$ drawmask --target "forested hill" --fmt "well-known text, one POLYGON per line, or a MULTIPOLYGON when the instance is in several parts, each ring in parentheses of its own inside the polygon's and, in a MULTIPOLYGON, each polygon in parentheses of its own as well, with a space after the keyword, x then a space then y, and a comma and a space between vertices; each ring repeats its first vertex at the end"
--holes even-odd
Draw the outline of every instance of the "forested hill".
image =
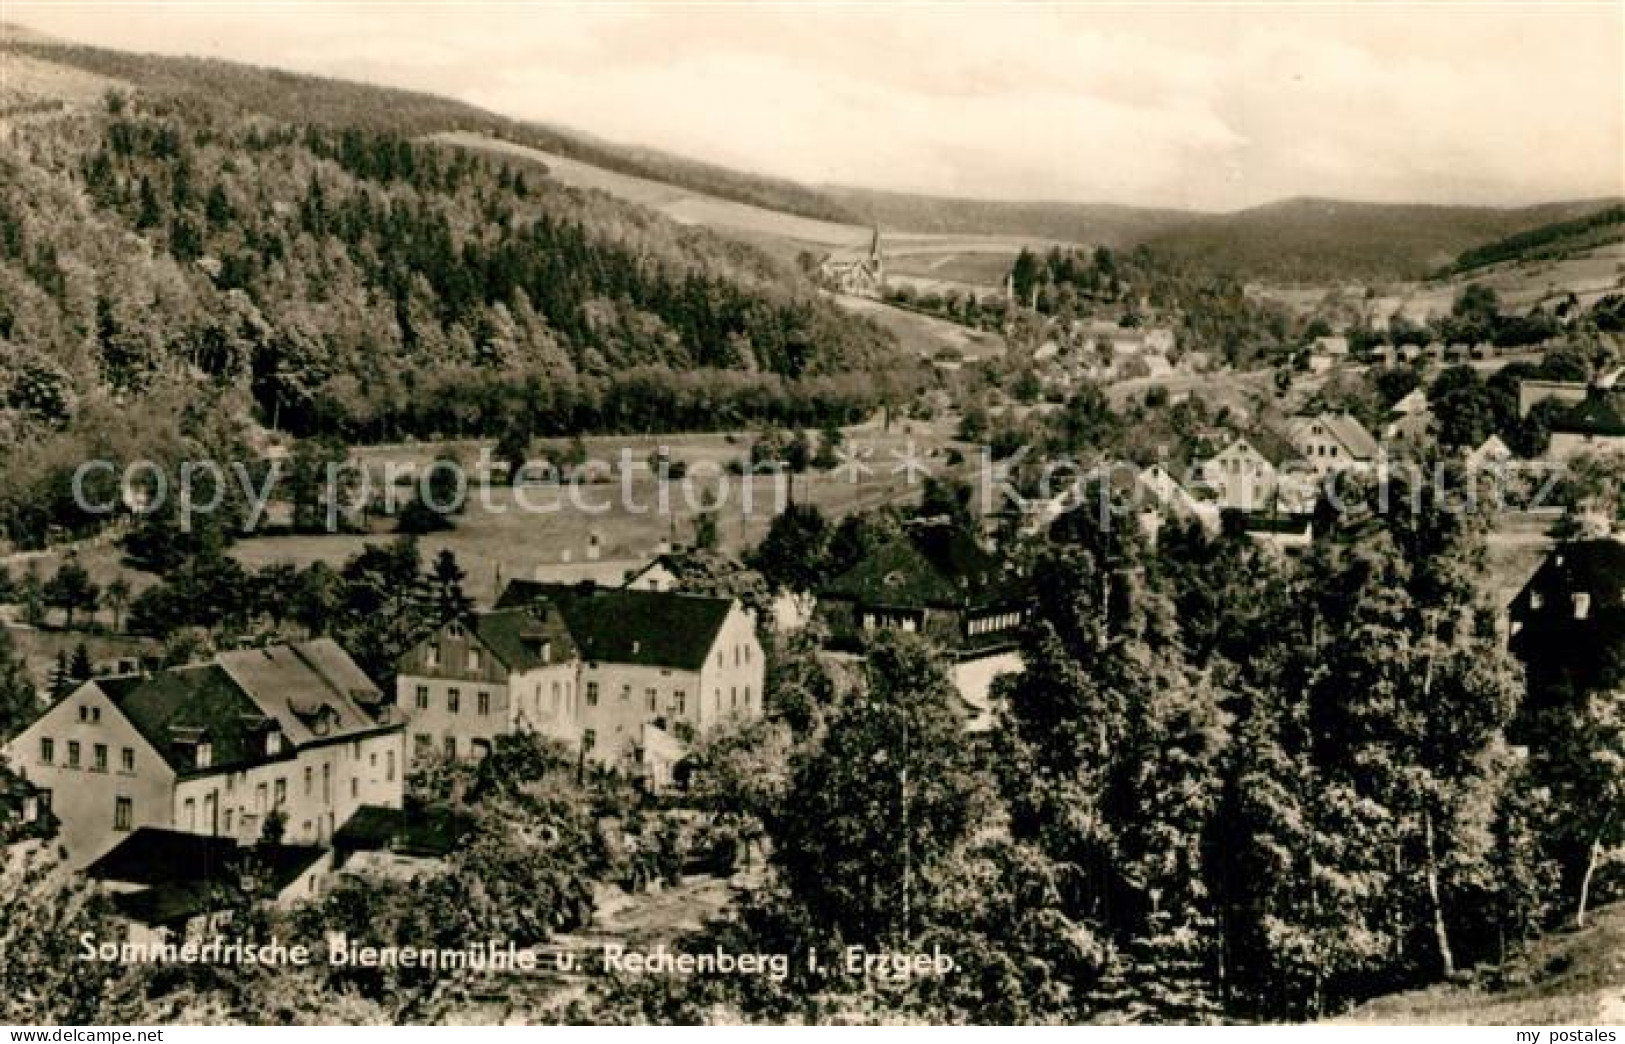
POLYGON ((1617 203, 1581 217, 1540 226, 1463 252, 1444 274, 1457 274, 1507 262, 1526 262, 1566 257, 1607 244, 1625 240, 1625 205, 1617 203))
POLYGON ((62 499, 61 468, 119 427, 123 447, 190 438, 176 423, 227 430, 251 417, 297 434, 332 434, 356 441, 488 432, 520 413, 542 434, 587 430, 667 430, 760 420, 805 424, 849 419, 871 408, 886 382, 875 375, 898 365, 891 335, 830 305, 801 274, 739 244, 600 195, 558 186, 536 165, 517 166, 414 140, 438 118, 472 110, 426 98, 291 77, 280 94, 281 74, 209 62, 132 59, 128 68, 106 52, 29 45, 0 53, 7 66, 0 176, 0 522, 11 537, 36 542, 41 500, 62 499), (53 61, 60 55, 98 68, 95 74, 53 61))
POLYGON ((632 176, 661 181, 709 195, 820 220, 853 222, 857 214, 829 195, 790 181, 728 168, 644 147, 613 144, 571 129, 512 119, 442 96, 200 58, 136 54, 53 41, 0 23, 0 47, 98 75, 143 85, 150 90, 210 96, 282 121, 385 131, 414 137, 449 130, 478 131, 632 176))
POLYGON ((1312 282, 1379 281, 1421 278, 1448 264, 1465 251, 1556 222, 1586 218, 1608 206, 1608 201, 1581 201, 1510 207, 1364 203, 1325 199, 1294 199, 1223 213, 1062 202, 998 202, 935 197, 846 188, 824 190, 846 208, 883 227, 942 234, 1004 234, 1097 245, 1123 250, 1144 245, 1182 266, 1239 278, 1312 282))

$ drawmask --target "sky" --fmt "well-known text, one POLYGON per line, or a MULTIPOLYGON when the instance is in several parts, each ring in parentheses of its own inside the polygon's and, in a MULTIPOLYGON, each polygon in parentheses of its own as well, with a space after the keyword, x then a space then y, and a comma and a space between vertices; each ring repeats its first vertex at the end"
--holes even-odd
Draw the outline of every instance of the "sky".
POLYGON ((125 49, 213 56, 448 95, 503 114, 568 126, 603 137, 814 184, 833 183, 976 198, 1105 202, 1227 210, 1298 196, 1501 205, 1625 194, 1625 0, 1590 3, 1083 3, 1052 5, 881 3, 770 4, 308 3, 76 3, 71 0, 0 0, 0 18, 73 40, 125 49))

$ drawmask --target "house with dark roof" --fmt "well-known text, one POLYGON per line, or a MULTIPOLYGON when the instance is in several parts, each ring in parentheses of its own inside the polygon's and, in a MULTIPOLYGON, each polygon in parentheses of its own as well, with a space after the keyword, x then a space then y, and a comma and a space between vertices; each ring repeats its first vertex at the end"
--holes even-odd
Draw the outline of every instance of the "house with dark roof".
POLYGON ((115 910, 129 923, 129 942, 195 938, 216 934, 228 925, 232 910, 247 902, 267 902, 284 907, 317 895, 332 866, 332 851, 320 846, 259 842, 242 846, 230 838, 141 826, 85 868, 84 875, 110 893, 115 910))
POLYGON ((518 579, 507 586, 497 602, 499 610, 547 605, 555 607, 575 643, 579 662, 579 741, 588 758, 636 770, 656 785, 668 785, 685 743, 731 720, 749 720, 762 716, 766 665, 752 617, 737 599, 633 588, 606 588, 591 584, 560 585, 518 579))
POLYGON ((953 676, 977 729, 991 724, 990 687, 995 675, 1022 669, 1016 651, 1020 629, 1031 616, 1030 582, 960 528, 947 524, 933 523, 913 526, 898 537, 878 547, 819 590, 817 616, 827 627, 832 648, 859 652, 868 633, 890 629, 921 634, 933 640, 955 659, 953 676))
POLYGON ((1608 455, 1625 453, 1625 396, 1607 389, 1593 389, 1585 399, 1571 404, 1552 418, 1550 442, 1547 455, 1551 460, 1566 461, 1582 454, 1608 455))
POLYGON ((517 732, 533 732, 572 744, 579 740, 578 660, 575 643, 558 610, 545 601, 525 607, 470 613, 459 619, 446 621, 405 653, 398 663, 396 704, 406 722, 412 760, 421 761, 431 757, 478 758, 488 753, 496 736, 517 732))
POLYGON ((1616 685, 1625 673, 1625 542, 1612 539, 1591 539, 1557 545, 1509 605, 1512 650, 1525 662, 1532 690, 1556 685, 1588 690, 1604 683, 1616 685))
POLYGON ((258 840, 273 813, 283 818, 286 839, 311 843, 326 841, 360 804, 400 804, 405 766, 401 725, 382 693, 334 642, 320 640, 223 653, 208 662, 172 668, 154 674, 91 679, 47 711, 3 748, 9 766, 44 791, 60 823, 59 839, 75 863, 83 865, 143 825, 249 841, 258 840))
POLYGON ((449 807, 414 807, 405 809, 382 806, 362 806, 333 838, 334 870, 341 873, 398 879, 408 879, 441 862, 461 845, 473 830, 473 822, 466 814, 449 807))
POLYGON ((819 589, 819 615, 829 628, 832 644, 856 649, 865 633, 888 628, 924 634, 958 656, 1014 645, 1016 632, 1025 621, 1030 602, 1028 582, 961 529, 944 523, 910 527, 905 533, 875 549, 819 589))

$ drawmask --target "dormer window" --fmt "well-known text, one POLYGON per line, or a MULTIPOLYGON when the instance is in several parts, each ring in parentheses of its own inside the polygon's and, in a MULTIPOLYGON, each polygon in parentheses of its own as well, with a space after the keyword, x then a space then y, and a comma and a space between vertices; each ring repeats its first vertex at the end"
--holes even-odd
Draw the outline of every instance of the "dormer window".
POLYGON ((465 637, 465 632, 460 624, 453 622, 447 626, 446 631, 447 636, 454 639, 461 639, 465 637))
POLYGON ((433 668, 438 667, 440 659, 438 645, 434 644, 428 644, 425 650, 425 662, 428 667, 433 668))
POLYGON ((552 657, 552 647, 550 642, 543 642, 540 649, 540 657, 544 663, 551 663, 552 657))
POLYGON ((213 763, 212 754, 212 744, 208 741, 201 741, 196 745, 195 767, 201 769, 210 767, 213 763))
POLYGON ((265 744, 265 752, 267 756, 276 756, 281 754, 283 749, 283 738, 280 732, 274 731, 266 733, 265 744))
POLYGON ((1578 592, 1573 596, 1574 618, 1582 620, 1588 618, 1591 605, 1591 595, 1587 592, 1578 592))
POLYGON ((1530 593, 1530 608, 1533 610, 1538 610, 1542 608, 1543 604, 1543 596, 1539 591, 1530 593))

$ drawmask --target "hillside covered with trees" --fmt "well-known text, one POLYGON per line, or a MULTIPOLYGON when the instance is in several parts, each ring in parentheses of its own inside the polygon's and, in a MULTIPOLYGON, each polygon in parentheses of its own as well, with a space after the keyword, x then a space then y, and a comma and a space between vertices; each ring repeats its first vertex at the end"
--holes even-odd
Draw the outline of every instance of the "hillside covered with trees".
POLYGON ((16 543, 40 543, 40 505, 65 496, 65 468, 84 459, 176 458, 206 444, 224 458, 256 423, 293 433, 372 441, 502 430, 517 415, 535 433, 678 430, 757 420, 808 425, 852 420, 885 396, 895 354, 891 335, 828 304, 805 278, 749 248, 601 196, 557 186, 535 164, 517 168, 415 140, 419 131, 454 125, 472 110, 419 96, 336 85, 218 63, 131 57, 84 49, 32 48, 32 55, 84 64, 113 84, 93 102, 52 106, 24 101, 0 170, 0 429, 4 429, 0 529, 16 543))

